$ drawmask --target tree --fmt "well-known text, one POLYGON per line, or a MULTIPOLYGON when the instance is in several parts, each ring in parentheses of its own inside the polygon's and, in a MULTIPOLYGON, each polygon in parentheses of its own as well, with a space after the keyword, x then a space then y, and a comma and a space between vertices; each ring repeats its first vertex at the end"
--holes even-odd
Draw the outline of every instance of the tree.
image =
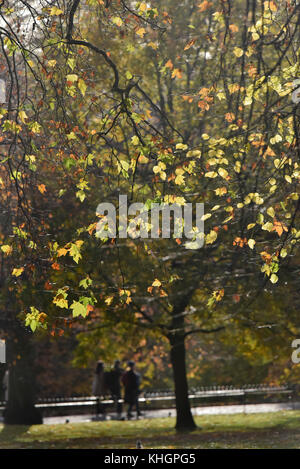
MULTIPOLYGON (((163 1, 157 9, 145 3, 89 1, 55 2, 50 6, 41 0, 34 8, 23 2, 21 12, 6 10, 3 50, 12 83, 16 83, 16 58, 24 63, 24 78, 29 88, 15 110, 10 105, 3 126, 6 145, 10 144, 6 166, 15 186, 14 191, 22 221, 18 221, 13 255, 25 261, 14 268, 26 322, 34 331, 54 321, 64 323, 72 311, 73 317, 86 317, 92 310, 109 324, 133 324, 142 331, 152 331, 167 338, 170 344, 176 396, 178 429, 195 427, 189 407, 185 362, 185 340, 191 334, 216 332, 234 323, 253 325, 251 309, 258 295, 266 290, 276 292, 288 274, 292 286, 297 274, 297 247, 299 240, 299 197, 297 193, 299 148, 299 109, 291 95, 299 68, 299 57, 295 46, 299 28, 299 6, 287 1, 279 5, 273 1, 221 2, 217 1, 194 3, 163 1), (139 241, 103 238, 100 242, 95 239, 94 198, 117 203, 119 193, 130 195, 130 201, 142 200, 146 211, 154 202, 162 205, 205 202, 205 235, 194 232, 195 239, 205 237, 204 249, 192 249, 180 239, 139 241), (29 302, 28 286, 41 284, 42 280, 55 287, 53 302, 48 314, 41 313, 44 296, 39 305, 29 302), (21 21, 26 15, 31 37, 21 38, 10 26, 11 21, 21 21), (94 38, 83 6, 99 17, 100 33, 94 38), (95 250, 99 251, 103 269, 95 261, 95 250), (42 194, 38 203, 33 194, 37 191, 42 194), (76 210, 76 220, 67 219, 76 210), (63 313, 55 314, 54 305, 63 313), (24 275, 29 279, 24 288, 24 275)), ((11 251, 11 245, 5 237, 5 249, 11 251)))

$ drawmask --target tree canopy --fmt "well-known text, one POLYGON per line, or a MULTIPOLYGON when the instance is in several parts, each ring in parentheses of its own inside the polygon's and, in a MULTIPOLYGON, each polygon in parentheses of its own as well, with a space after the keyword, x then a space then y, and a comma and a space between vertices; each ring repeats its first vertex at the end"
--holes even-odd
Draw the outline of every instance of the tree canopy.
POLYGON ((58 336, 74 324, 117 331, 123 337, 164 337, 169 341, 177 397, 178 427, 193 426, 187 400, 188 391, 184 358, 186 338, 195 333, 214 333, 220 330, 245 327, 258 332, 265 326, 285 328, 295 334, 298 329, 296 313, 299 302, 299 136, 299 3, 294 1, 169 0, 138 2, 118 0, 37 0, 32 3, 21 0, 10 0, 0 4, 1 75, 6 85, 6 98, 0 110, 1 122, 1 304, 6 315, 3 325, 19 316, 32 331, 45 330, 58 336), (145 223, 148 238, 134 237, 130 223, 125 237, 97 237, 97 205, 102 202, 112 202, 120 219, 119 197, 127 195, 128 203, 140 202, 146 215, 155 203, 162 207, 204 203, 204 233, 194 228, 192 241, 175 235, 167 239, 150 237, 151 223, 145 223), (264 302, 278 301, 288 288, 292 314, 279 311, 273 316, 274 308, 261 313, 264 302))

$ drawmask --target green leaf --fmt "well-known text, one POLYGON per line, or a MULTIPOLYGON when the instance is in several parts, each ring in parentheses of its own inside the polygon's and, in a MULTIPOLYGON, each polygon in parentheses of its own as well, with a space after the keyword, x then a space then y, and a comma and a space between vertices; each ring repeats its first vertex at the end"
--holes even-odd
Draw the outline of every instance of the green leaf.
POLYGON ((79 316, 86 317, 87 313, 87 307, 85 306, 81 303, 77 301, 73 301, 72 305, 70 307, 73 311, 73 317, 77 317, 79 316))
POLYGON ((79 240, 75 242, 77 243, 72 243, 70 249, 69 253, 70 255, 77 264, 82 257, 81 253, 80 252, 80 248, 83 243, 83 242, 79 240))
POLYGON ((88 277, 86 277, 86 278, 80 281, 79 286, 81 286, 85 289, 86 289, 92 284, 92 280, 88 277))

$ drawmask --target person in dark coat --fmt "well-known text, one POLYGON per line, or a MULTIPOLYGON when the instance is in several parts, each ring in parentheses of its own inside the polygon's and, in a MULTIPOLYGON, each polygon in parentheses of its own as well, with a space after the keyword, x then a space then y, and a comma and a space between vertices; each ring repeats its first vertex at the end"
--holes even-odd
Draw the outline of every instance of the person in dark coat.
POLYGON ((142 415, 139 408, 138 396, 139 396, 140 375, 135 371, 135 364, 133 361, 129 361, 128 364, 129 369, 123 374, 122 378, 122 382, 125 388, 125 393, 124 400, 128 405, 128 409, 127 414, 128 418, 133 417, 132 412, 134 405, 136 408, 137 414, 138 416, 142 415))
POLYGON ((110 391, 113 399, 116 405, 117 414, 120 416, 122 413, 121 391, 121 378, 124 372, 120 365, 120 360, 116 360, 113 368, 110 372, 109 383, 110 391))

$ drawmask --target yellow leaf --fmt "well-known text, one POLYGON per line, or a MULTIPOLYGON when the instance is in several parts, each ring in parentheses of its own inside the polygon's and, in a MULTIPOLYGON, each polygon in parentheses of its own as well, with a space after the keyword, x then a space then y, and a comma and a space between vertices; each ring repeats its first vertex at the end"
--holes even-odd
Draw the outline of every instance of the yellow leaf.
POLYGON ((256 241, 253 239, 249 239, 248 242, 248 246, 252 249, 253 249, 255 244, 256 244, 256 241))
POLYGON ((292 179, 289 175, 285 175, 285 179, 288 183, 292 183, 292 179))
POLYGON ((244 53, 243 49, 239 48, 240 47, 235 47, 233 50, 234 55, 239 58, 240 57, 244 54, 244 53))
POLYGON ((162 285, 159 279, 156 278, 153 282, 152 285, 154 287, 160 287, 162 285))
POLYGON ((185 180, 184 181, 184 176, 182 174, 178 174, 180 175, 177 175, 175 179, 175 183, 176 185, 180 185, 184 184, 185 180))
POLYGON ((112 22, 118 26, 119 27, 121 27, 123 24, 123 20, 119 17, 113 17, 112 20, 112 22))
POLYGON ((20 112, 19 110, 19 117, 22 122, 25 123, 25 121, 28 117, 25 111, 21 110, 20 112))
POLYGON ((12 276, 13 275, 17 277, 21 275, 24 270, 24 268, 22 267, 20 268, 14 268, 12 272, 12 276))
POLYGON ((271 231, 272 231, 274 227, 272 223, 270 222, 265 223, 263 226, 262 224, 262 229, 270 232, 271 231))
POLYGON ((78 87, 81 92, 84 97, 85 95, 85 91, 86 93, 87 86, 84 80, 80 78, 78 81, 78 87))
POLYGON ((277 283, 278 279, 278 276, 277 275, 273 273, 270 278, 270 280, 273 284, 277 283))
POLYGON ((277 10, 277 7, 275 3, 272 1, 267 0, 267 1, 264 2, 264 9, 266 10, 270 10, 274 12, 278 11, 277 10))
POLYGON ((59 9, 59 8, 55 6, 51 8, 50 11, 50 16, 58 16, 63 14, 63 10, 59 9))
POLYGON ((218 173, 222 178, 226 179, 228 177, 228 173, 227 170, 223 169, 225 168, 220 168, 218 169, 218 173))
POLYGON ((110 296, 105 299, 105 303, 109 306, 110 306, 112 302, 114 297, 112 296, 110 296))
POLYGON ((153 42, 150 42, 149 44, 148 42, 148 46, 155 50, 159 49, 158 48, 158 45, 153 42))
POLYGON ((143 38, 146 32, 145 28, 139 28, 136 32, 136 34, 140 36, 142 38, 143 38))
POLYGON ((273 218, 274 218, 275 214, 275 212, 273 208, 274 207, 269 207, 267 210, 267 214, 273 218))
POLYGON ((215 192, 217 196, 221 196, 227 193, 227 188, 225 187, 222 187, 215 189, 215 192))
POLYGON ((12 247, 8 245, 3 245, 2 244, 1 249, 4 253, 8 255, 12 253, 12 247))
POLYGON ((206 176, 204 177, 213 178, 217 177, 217 173, 213 171, 212 172, 208 172, 204 175, 206 176))
POLYGON ((67 81, 69 81, 73 83, 77 81, 78 79, 78 75, 74 74, 68 74, 66 77, 67 81))
POLYGON ((176 149, 181 150, 185 150, 189 147, 187 145, 182 143, 178 143, 177 145, 176 143, 176 149))
POLYGON ((143 12, 147 11, 148 8, 146 3, 142 2, 139 7, 139 9, 142 13, 143 12))
POLYGON ((212 244, 217 238, 217 233, 213 230, 211 230, 209 234, 206 235, 206 244, 212 244))

